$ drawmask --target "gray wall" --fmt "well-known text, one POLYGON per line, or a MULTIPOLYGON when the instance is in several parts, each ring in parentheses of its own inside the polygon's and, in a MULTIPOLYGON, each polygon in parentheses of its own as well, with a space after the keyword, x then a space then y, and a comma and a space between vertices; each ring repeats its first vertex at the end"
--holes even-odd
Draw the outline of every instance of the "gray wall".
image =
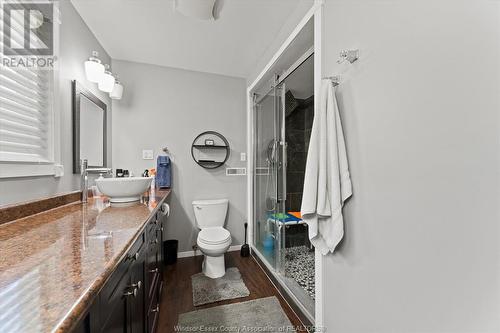
MULTIPOLYGON (((68 192, 80 189, 79 176, 72 174, 72 118, 71 95, 71 80, 76 79, 95 94, 108 105, 108 117, 111 117, 111 103, 108 95, 99 92, 95 84, 89 82, 85 79, 84 66, 83 62, 89 57, 92 50, 97 50, 102 61, 110 64, 110 58, 78 14, 69 0, 59 1, 61 11, 60 44, 59 96, 60 118, 61 131, 60 138, 57 142, 61 145, 61 157, 65 175, 59 179, 52 176, 44 177, 35 177, 0 179, 0 205, 17 203, 68 192)), ((107 145, 111 147, 110 140, 107 145)), ((109 125, 108 134, 111 128, 109 125)), ((108 139, 111 140, 111 134, 108 139)))
POLYGON ((240 152, 246 151, 245 80, 235 78, 123 61, 113 61, 113 65, 125 85, 124 98, 120 101, 113 101, 113 167, 131 170, 137 176, 145 169, 156 167, 156 157, 164 146, 168 147, 173 157, 173 192, 170 199, 172 213, 167 226, 167 237, 180 240, 179 251, 188 251, 196 241, 197 231, 191 202, 196 199, 215 198, 228 198, 230 203, 227 226, 233 237, 233 245, 243 244, 243 223, 246 217, 246 177, 236 176, 226 176, 224 167, 212 171, 203 169, 192 160, 190 147, 193 140, 199 133, 208 130, 214 130, 224 134, 231 146, 231 156, 226 165, 232 167, 245 167, 246 162, 240 162, 240 152), (142 149, 152 149, 155 153, 155 160, 142 160, 142 149))
POLYGON ((338 1, 326 0, 324 21, 324 75, 344 73, 345 80, 338 93, 348 149, 354 195, 345 208, 345 238, 337 253, 326 258, 325 277, 326 299, 325 318, 328 332, 437 332, 500 332, 500 322, 499 174, 500 46, 500 3, 496 1, 338 1), (361 60, 352 66, 335 64, 341 48, 361 48, 361 60))

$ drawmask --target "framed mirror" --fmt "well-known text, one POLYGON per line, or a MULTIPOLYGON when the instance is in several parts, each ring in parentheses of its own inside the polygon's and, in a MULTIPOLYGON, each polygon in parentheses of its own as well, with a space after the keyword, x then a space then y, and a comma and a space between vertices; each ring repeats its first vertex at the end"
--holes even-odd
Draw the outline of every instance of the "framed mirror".
POLYGON ((88 167, 94 167, 98 168, 107 167, 107 126, 106 122, 107 116, 107 108, 106 104, 76 81, 72 80, 72 87, 73 138, 73 173, 80 173, 80 160, 88 159, 88 167))

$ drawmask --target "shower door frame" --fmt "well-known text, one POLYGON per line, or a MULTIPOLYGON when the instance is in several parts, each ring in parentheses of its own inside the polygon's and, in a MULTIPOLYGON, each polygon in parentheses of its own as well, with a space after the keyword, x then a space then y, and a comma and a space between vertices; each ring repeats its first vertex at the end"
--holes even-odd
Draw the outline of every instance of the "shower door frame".
MULTIPOLYGON (((259 260, 260 264, 265 266, 268 274, 272 275, 273 282, 278 285, 281 292, 286 294, 303 316, 301 320, 305 321, 306 325, 314 323, 315 313, 309 309, 299 295, 295 294, 285 274, 285 261, 283 256, 286 242, 286 229, 285 224, 280 222, 279 219, 268 214, 285 214, 287 189, 286 185, 287 167, 286 116, 285 103, 286 79, 307 60, 314 55, 314 48, 312 47, 303 54, 281 75, 274 75, 270 83, 270 88, 258 98, 254 94, 253 107, 253 147, 258 147, 252 155, 253 164, 256 169, 262 168, 262 160, 258 159, 261 154, 260 147, 265 146, 261 144, 270 139, 261 133, 263 129, 261 117, 265 117, 265 113, 273 119, 272 131, 267 130, 268 134, 273 132, 272 141, 273 145, 272 162, 268 166, 268 175, 273 183, 273 193, 267 192, 263 193, 259 190, 261 185, 260 174, 254 173, 253 180, 253 202, 252 211, 254 215, 252 229, 256 234, 251 238, 253 253, 259 260), (272 237, 274 245, 272 251, 266 250, 261 244, 263 237, 262 225, 264 221, 266 233, 272 237), (262 211, 262 207, 259 203, 263 199, 267 201, 269 194, 273 195, 273 211, 262 211), (263 106, 268 99, 272 99, 272 108, 263 106), (262 213, 268 215, 263 218, 262 213)), ((310 296, 301 295, 305 298, 310 296)))
MULTIPOLYGON (((277 214, 285 212, 286 185, 286 159, 283 159, 286 155, 285 130, 285 124, 284 120, 285 116, 283 105, 284 105, 283 99, 284 97, 282 85, 278 83, 278 77, 276 74, 271 85, 270 89, 259 98, 254 95, 253 106, 253 147, 259 146, 258 123, 258 118, 256 114, 261 111, 262 104, 267 98, 271 97, 273 101, 272 113, 273 123, 272 152, 269 158, 269 151, 267 151, 269 162, 267 173, 268 177, 270 176, 272 182, 274 174, 273 192, 271 197, 273 200, 273 210, 267 210, 266 213, 277 214)), ((271 233, 274 240, 273 253, 273 263, 269 263, 269 258, 262 258, 265 262, 269 264, 273 270, 281 271, 282 263, 281 258, 282 238, 282 227, 277 220, 272 221, 273 228, 271 233)), ((251 156, 254 166, 259 167, 258 159, 256 152, 251 156)), ((254 172, 253 179, 253 184, 254 190, 258 179, 258 174, 254 172)), ((255 246, 255 240, 257 235, 252 233, 251 238, 249 242, 253 246, 255 246)), ((272 218, 268 216, 263 219, 268 226, 272 218)), ((253 203, 257 202, 257 193, 253 190, 253 203)), ((255 203, 252 207, 252 213, 257 210, 255 203)), ((254 222, 251 227, 252 232, 256 230, 254 222)), ((266 187, 266 195, 270 194, 266 187)), ((255 215, 254 221, 256 220, 257 213, 255 215)))
MULTIPOLYGON (((291 44, 308 22, 313 18, 314 20, 314 92, 315 96, 319 96, 319 88, 321 83, 322 71, 322 42, 323 12, 324 0, 315 0, 314 4, 274 55, 254 81, 247 88, 247 152, 249 157, 247 161, 247 209, 249 228, 249 243, 253 252, 268 268, 278 281, 281 279, 273 272, 273 268, 267 263, 265 259, 256 249, 254 242, 254 222, 255 218, 254 213, 254 158, 255 154, 254 147, 254 116, 253 93, 255 89, 269 72, 273 65, 291 44)), ((325 258, 317 249, 315 252, 315 288, 316 292, 315 303, 315 311, 313 320, 313 324, 320 329, 324 327, 324 304, 325 300, 324 289, 324 269, 325 258)), ((300 306, 300 302, 291 291, 287 288, 285 284, 280 282, 280 285, 286 290, 288 295, 300 306)), ((314 108, 317 109, 319 98, 314 98, 314 108)))

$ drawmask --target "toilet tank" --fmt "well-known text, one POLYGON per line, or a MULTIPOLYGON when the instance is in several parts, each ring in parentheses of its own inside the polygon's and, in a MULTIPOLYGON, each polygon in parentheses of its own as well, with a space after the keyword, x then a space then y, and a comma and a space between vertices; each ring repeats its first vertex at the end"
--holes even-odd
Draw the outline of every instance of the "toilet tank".
POLYGON ((218 199, 214 200, 197 200, 192 202, 197 226, 201 229, 209 227, 223 227, 224 225, 228 207, 228 199, 218 199))

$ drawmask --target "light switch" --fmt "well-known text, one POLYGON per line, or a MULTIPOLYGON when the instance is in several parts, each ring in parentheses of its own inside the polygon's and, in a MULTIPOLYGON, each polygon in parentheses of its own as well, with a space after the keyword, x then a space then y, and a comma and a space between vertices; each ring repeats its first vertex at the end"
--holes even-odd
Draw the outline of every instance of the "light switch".
POLYGON ((242 161, 246 161, 246 153, 240 153, 240 160, 242 161))
POLYGON ((142 158, 145 160, 152 160, 154 158, 154 154, 153 150, 142 150, 142 158))

